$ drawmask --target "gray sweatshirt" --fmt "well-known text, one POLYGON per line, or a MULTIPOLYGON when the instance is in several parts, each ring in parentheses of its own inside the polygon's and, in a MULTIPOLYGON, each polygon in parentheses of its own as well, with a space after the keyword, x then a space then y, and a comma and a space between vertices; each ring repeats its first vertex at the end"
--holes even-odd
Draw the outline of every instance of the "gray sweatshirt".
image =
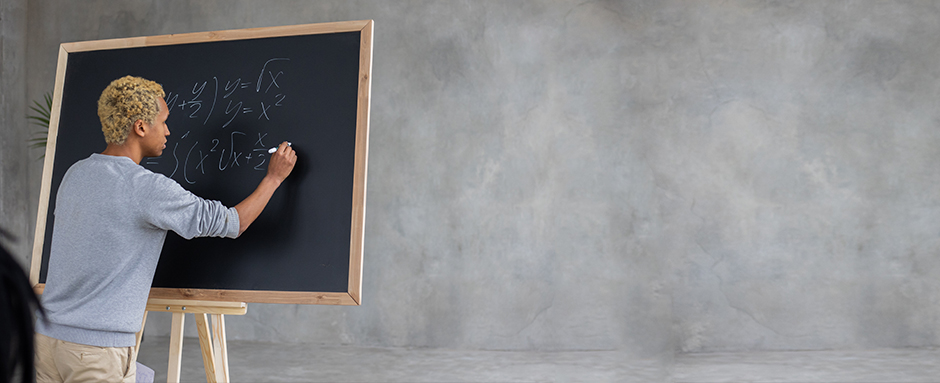
POLYGON ((203 199, 182 188, 177 182, 161 174, 153 173, 126 157, 93 154, 88 158, 77 162, 68 169, 57 192, 54 224, 46 284, 42 300, 50 322, 37 321, 37 332, 60 340, 102 347, 130 347, 136 344, 135 334, 140 328, 153 277, 167 232, 171 230, 185 238, 209 236, 234 238, 238 235, 239 221, 237 211, 218 202, 203 199))

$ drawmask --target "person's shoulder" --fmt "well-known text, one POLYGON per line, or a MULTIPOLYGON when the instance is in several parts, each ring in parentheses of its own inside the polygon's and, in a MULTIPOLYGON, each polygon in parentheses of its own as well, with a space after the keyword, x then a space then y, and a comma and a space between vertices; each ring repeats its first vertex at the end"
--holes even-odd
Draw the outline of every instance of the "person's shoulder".
POLYGON ((67 178, 78 174, 82 177, 94 177, 98 174, 103 173, 108 173, 110 168, 112 173, 115 172, 114 165, 117 163, 114 158, 96 153, 95 153, 87 157, 79 160, 72 164, 68 169, 65 176, 67 178))
POLYGON ((69 168, 69 170, 76 170, 98 166, 99 166, 99 162, 97 156, 99 155, 96 153, 84 158, 79 160, 72 164, 69 168))
POLYGON ((169 191, 180 192, 184 190, 180 184, 175 180, 161 173, 154 172, 140 165, 135 164, 136 168, 131 171, 128 178, 132 181, 135 186, 150 191, 169 191))

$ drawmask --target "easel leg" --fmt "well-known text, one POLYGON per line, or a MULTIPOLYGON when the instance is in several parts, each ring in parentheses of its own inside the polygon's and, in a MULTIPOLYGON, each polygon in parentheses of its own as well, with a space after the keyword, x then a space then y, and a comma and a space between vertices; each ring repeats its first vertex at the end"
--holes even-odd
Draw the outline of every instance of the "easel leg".
POLYGON ((213 343, 213 347, 215 358, 215 370, 216 376, 221 376, 224 382, 230 382, 228 363, 226 334, 224 318, 224 314, 210 314, 212 325, 213 343))
POLYGON ((229 382, 229 375, 227 357, 227 347, 224 320, 224 314, 235 315, 244 315, 247 311, 247 304, 243 302, 225 302, 155 299, 148 299, 147 311, 173 312, 167 379, 168 383, 179 383, 181 368, 184 317, 184 313, 192 313, 196 315, 196 323, 208 382, 229 382), (212 314, 212 329, 209 328, 208 314, 212 314))
POLYGON ((203 313, 201 314, 195 314, 197 327, 207 380, 210 383, 217 383, 222 382, 224 378, 219 373, 220 369, 216 362, 216 353, 214 350, 212 336, 210 333, 208 315, 203 313))
POLYGON ((181 364, 184 321, 185 318, 183 313, 172 313, 171 333, 168 364, 167 383, 179 383, 180 379, 181 364))

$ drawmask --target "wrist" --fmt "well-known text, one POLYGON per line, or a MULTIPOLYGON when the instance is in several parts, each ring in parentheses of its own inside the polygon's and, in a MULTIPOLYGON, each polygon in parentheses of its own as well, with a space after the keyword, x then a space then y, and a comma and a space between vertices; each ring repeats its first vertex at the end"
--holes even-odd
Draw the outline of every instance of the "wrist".
POLYGON ((267 174, 262 181, 262 183, 267 183, 273 185, 275 188, 279 186, 283 181, 283 179, 282 179, 270 174, 267 174))

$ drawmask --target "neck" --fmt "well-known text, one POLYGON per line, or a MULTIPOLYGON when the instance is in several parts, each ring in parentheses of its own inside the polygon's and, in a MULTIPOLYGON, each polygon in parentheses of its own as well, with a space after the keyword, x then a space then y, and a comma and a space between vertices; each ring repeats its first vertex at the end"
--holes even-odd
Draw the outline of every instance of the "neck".
POLYGON ((133 145, 129 145, 126 141, 125 145, 108 144, 107 148, 100 154, 106 155, 117 156, 123 156, 132 159, 135 163, 139 164, 142 160, 143 156, 139 149, 134 147, 133 145))

